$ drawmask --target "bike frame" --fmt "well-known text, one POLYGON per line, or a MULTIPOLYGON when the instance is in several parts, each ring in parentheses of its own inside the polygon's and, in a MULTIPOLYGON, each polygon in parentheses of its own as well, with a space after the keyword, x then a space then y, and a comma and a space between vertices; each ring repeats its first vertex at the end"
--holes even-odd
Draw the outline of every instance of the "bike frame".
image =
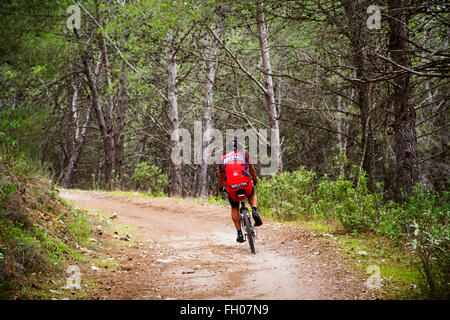
POLYGON ((257 232, 254 226, 251 221, 250 214, 250 213, 245 203, 248 199, 246 195, 244 195, 238 200, 240 204, 239 207, 239 211, 241 223, 241 230, 243 231, 243 235, 245 240, 248 240, 251 251, 254 254, 256 254, 255 247, 255 240, 257 237, 257 232), (245 222, 245 221, 248 221, 248 227, 245 222))

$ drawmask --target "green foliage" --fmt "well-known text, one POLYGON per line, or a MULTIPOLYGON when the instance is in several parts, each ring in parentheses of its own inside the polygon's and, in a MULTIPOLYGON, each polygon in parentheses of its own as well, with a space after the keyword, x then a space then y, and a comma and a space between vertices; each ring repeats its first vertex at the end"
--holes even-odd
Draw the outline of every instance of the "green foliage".
POLYGON ((0 190, 0 213, 1 213, 3 208, 5 207, 7 202, 11 196, 16 190, 17 188, 17 184, 15 183, 4 182, 1 187, 0 190))
POLYGON ((217 195, 215 196, 211 195, 207 200, 197 199, 194 200, 199 203, 203 203, 215 205, 224 205, 228 204, 228 201, 224 199, 221 195, 217 195))
POLYGON ((450 210, 449 193, 446 192, 442 195, 432 195, 429 190, 418 185, 414 190, 413 194, 410 198, 407 206, 403 210, 405 218, 403 223, 411 222, 408 229, 410 242, 409 243, 413 251, 420 260, 420 269, 426 281, 426 289, 430 297, 448 299, 450 298, 450 210))
POLYGON ((136 185, 139 190, 144 190, 154 195, 160 196, 164 196, 164 190, 169 184, 169 180, 167 174, 162 173, 161 169, 155 165, 150 165, 146 162, 142 162, 136 167, 131 179, 136 185))
POLYGON ((450 227, 448 213, 446 213, 447 219, 445 224, 436 221, 436 216, 433 216, 429 211, 424 213, 420 220, 413 222, 412 226, 415 230, 410 244, 414 252, 420 260, 420 269, 427 283, 427 290, 431 298, 441 298, 450 299, 450 227))
POLYGON ((311 218, 339 222, 344 231, 353 235, 364 232, 373 232, 381 236, 396 240, 401 244, 408 243, 420 262, 419 268, 422 272, 427 291, 432 298, 449 298, 450 268, 450 218, 449 191, 442 194, 432 194, 429 189, 419 184, 414 189, 413 193, 406 202, 399 204, 392 201, 383 204, 381 195, 369 193, 366 184, 366 180, 364 174, 360 177, 358 185, 354 186, 352 182, 340 179, 333 181, 325 174, 316 184, 314 173, 301 168, 294 172, 285 172, 279 175, 261 179, 258 185, 258 199, 262 212, 272 215, 281 220, 301 219, 306 220, 311 218))
POLYGON ((48 117, 47 109, 43 108, 38 110, 29 110, 26 108, 19 110, 10 110, 0 111, 0 152, 2 153, 1 157, 12 158, 22 158, 25 156, 31 159, 40 159, 42 152, 42 145, 36 142, 45 140, 45 131, 44 122, 48 117))
POLYGON ((0 113, 0 118, 2 119, 0 122, 0 151, 5 154, 9 155, 10 154, 14 154, 16 150, 17 146, 17 141, 15 137, 10 133, 19 127, 20 123, 17 119, 12 121, 7 117, 8 113, 4 111, 0 113))
POLYGON ((85 214, 78 210, 74 213, 74 217, 70 223, 68 223, 70 233, 73 235, 74 240, 78 243, 82 244, 87 242, 87 240, 91 235, 92 231, 91 222, 85 214))
POLYGON ((47 179, 43 179, 36 165, 24 158, 6 157, 0 152, 0 293, 0 299, 8 292, 15 290, 17 285, 27 281, 23 276, 38 272, 41 274, 61 267, 66 261, 78 259, 75 243, 87 244, 92 231, 91 224, 86 215, 81 212, 71 209, 62 203, 59 198, 50 189, 47 179))
POLYGON ((311 208, 314 202, 312 195, 312 184, 315 177, 315 173, 301 168, 300 170, 292 172, 284 172, 278 175, 267 178, 261 178, 258 183, 258 196, 259 206, 279 219, 291 220, 302 217, 309 217, 311 213, 311 208))
POLYGON ((364 175, 360 179, 358 187, 353 187, 352 182, 340 179, 331 182, 326 174, 316 185, 315 182, 316 174, 303 168, 293 172, 284 172, 279 175, 261 179, 258 186, 258 196, 260 207, 280 219, 290 220, 314 218, 328 220, 338 220, 347 232, 362 232, 370 230, 376 219, 377 206, 380 201, 379 196, 370 194, 367 190, 364 175))
POLYGON ((432 194, 430 190, 419 183, 414 189, 412 194, 405 203, 399 204, 391 201, 384 205, 379 214, 379 221, 376 232, 389 238, 402 240, 409 238, 415 229, 413 226, 414 221, 421 221, 430 215, 437 224, 448 224, 449 206, 449 192, 432 194))
POLYGON ((314 208, 314 216, 329 219, 334 217, 338 219, 346 232, 364 232, 370 230, 375 223, 377 212, 377 207, 380 202, 379 196, 369 193, 366 186, 366 180, 364 174, 360 177, 358 186, 354 187, 350 181, 339 179, 335 181, 329 181, 328 177, 325 175, 317 186, 315 195, 316 201, 314 208))

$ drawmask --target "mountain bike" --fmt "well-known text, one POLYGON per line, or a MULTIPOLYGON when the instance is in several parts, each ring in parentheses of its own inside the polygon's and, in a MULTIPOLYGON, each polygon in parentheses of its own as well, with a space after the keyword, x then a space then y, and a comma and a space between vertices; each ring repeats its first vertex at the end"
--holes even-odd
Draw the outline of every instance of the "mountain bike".
POLYGON ((241 229, 243 230, 244 239, 247 239, 252 253, 256 255, 255 246, 255 240, 257 236, 257 232, 254 226, 251 222, 249 210, 245 204, 245 201, 241 201, 240 204, 241 229))

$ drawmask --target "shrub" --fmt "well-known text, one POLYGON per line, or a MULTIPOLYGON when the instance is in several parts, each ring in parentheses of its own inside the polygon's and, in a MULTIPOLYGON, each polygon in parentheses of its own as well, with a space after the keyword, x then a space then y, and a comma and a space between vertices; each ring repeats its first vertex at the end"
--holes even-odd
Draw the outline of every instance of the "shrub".
POLYGON ((0 177, 0 181, 2 182, 2 186, 0 188, 0 212, 6 205, 6 203, 14 192, 16 191, 17 187, 17 183, 15 183, 7 181, 1 181, 3 180, 1 176, 0 177))
POLYGON ((418 185, 415 189, 413 194, 409 199, 408 203, 405 209, 406 214, 412 221, 409 227, 409 244, 420 261, 419 269, 421 270, 427 285, 427 290, 431 298, 437 298, 450 299, 450 214, 448 197, 450 193, 446 192, 442 195, 436 194, 432 195, 429 190, 418 185))
POLYGON ((258 183, 258 191, 257 191, 259 206, 264 210, 280 219, 292 220, 298 218, 305 218, 310 216, 310 209, 313 203, 313 183, 316 173, 306 170, 302 167, 298 171, 290 172, 284 172, 279 175, 275 175, 268 178, 261 178, 258 183))
POLYGON ((14 291, 30 281, 28 276, 35 272, 44 275, 51 271, 58 271, 66 260, 74 258, 74 251, 72 247, 76 241, 86 240, 91 234, 90 229, 84 229, 82 234, 77 234, 72 226, 78 223, 78 219, 69 208, 62 204, 57 195, 52 192, 47 180, 37 173, 34 169, 30 171, 23 166, 27 163, 25 158, 21 160, 13 157, 5 157, 0 150, 0 299, 9 297, 14 291))
POLYGON ((352 182, 340 179, 331 182, 326 174, 315 186, 316 174, 303 168, 293 172, 284 172, 279 175, 261 179, 258 186, 258 198, 260 207, 277 218, 290 220, 299 218, 303 219, 314 218, 329 220, 338 220, 347 232, 366 231, 372 228, 376 222, 377 208, 381 200, 379 196, 370 194, 366 188, 365 177, 360 178, 359 187, 353 187, 352 182))
POLYGON ((0 129, 0 152, 6 155, 16 155, 17 147, 17 143, 14 132, 20 125, 19 120, 8 119, 8 112, 2 111, 0 114, 0 129))
POLYGON ((408 200, 401 204, 391 201, 383 204, 380 194, 372 194, 367 190, 365 175, 360 176, 358 186, 354 187, 352 182, 340 178, 335 181, 331 181, 326 174, 315 185, 315 174, 300 167, 296 172, 284 172, 279 175, 261 179, 257 190, 260 207, 264 213, 268 213, 279 219, 305 219, 312 218, 336 221, 340 223, 346 232, 350 233, 371 231, 383 236, 396 240, 401 244, 408 243, 417 257, 419 262, 418 268, 423 275, 425 291, 433 298, 450 299, 450 218, 449 191, 442 194, 433 194, 423 185, 417 185, 408 200))
POLYGON ((379 196, 369 193, 366 186, 366 180, 364 175, 361 176, 357 187, 353 187, 352 182, 345 180, 339 179, 335 181, 330 181, 326 175, 319 182, 315 196, 316 202, 314 210, 314 216, 327 219, 337 219, 347 232, 363 232, 371 230, 374 226, 376 222, 377 212, 381 200, 379 196))
POLYGON ((447 223, 449 208, 449 193, 445 192, 442 194, 432 194, 430 190, 424 185, 419 184, 414 187, 412 195, 404 203, 400 204, 391 201, 384 205, 383 209, 380 213, 377 233, 381 235, 387 236, 392 239, 408 239, 414 231, 413 222, 419 222, 429 216, 433 218, 436 223, 441 224, 447 223))
POLYGON ((136 168, 131 178, 136 185, 139 190, 142 190, 158 196, 164 196, 164 188, 169 185, 169 180, 167 175, 162 173, 161 169, 155 165, 149 166, 147 162, 141 162, 136 168))
POLYGON ((448 222, 446 225, 436 224, 430 216, 426 219, 423 219, 419 222, 415 221, 412 225, 415 229, 413 239, 410 244, 414 252, 420 259, 420 264, 419 268, 422 272, 428 286, 429 294, 432 298, 441 298, 450 299, 450 228, 448 222))

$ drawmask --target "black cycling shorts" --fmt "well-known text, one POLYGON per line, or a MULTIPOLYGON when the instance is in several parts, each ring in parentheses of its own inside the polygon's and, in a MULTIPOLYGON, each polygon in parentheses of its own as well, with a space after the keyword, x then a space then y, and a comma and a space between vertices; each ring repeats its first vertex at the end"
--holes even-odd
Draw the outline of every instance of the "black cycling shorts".
MULTIPOLYGON (((239 208, 240 203, 238 202, 240 201, 236 201, 232 200, 230 196, 228 194, 228 199, 230 204, 232 208, 239 208)), ((250 198, 254 193, 254 186, 253 185, 252 190, 251 194, 246 198, 250 198)))

